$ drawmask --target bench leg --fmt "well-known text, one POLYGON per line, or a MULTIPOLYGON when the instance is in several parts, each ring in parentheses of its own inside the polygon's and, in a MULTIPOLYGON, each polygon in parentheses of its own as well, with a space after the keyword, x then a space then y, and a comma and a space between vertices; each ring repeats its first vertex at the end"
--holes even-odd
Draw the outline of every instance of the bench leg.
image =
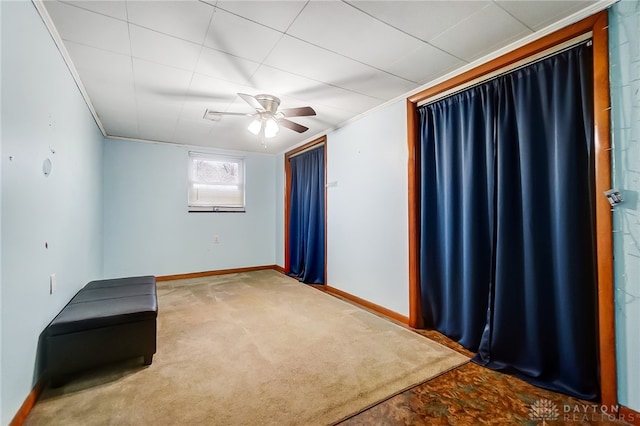
POLYGON ((152 363, 153 358, 153 354, 147 354, 149 355, 144 355, 144 361, 143 361, 145 366, 151 365, 152 363))

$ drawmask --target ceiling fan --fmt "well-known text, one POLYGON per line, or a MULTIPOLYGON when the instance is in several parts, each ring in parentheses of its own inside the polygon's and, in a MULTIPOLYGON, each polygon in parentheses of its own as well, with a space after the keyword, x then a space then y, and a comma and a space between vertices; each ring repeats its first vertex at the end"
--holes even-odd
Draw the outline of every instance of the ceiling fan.
POLYGON ((276 96, 265 94, 259 94, 254 96, 242 93, 237 93, 242 99, 255 109, 255 112, 249 113, 225 112, 206 110, 203 118, 215 121, 219 120, 219 115, 230 115, 249 116, 254 118, 247 130, 256 135, 261 135, 265 138, 270 138, 275 136, 279 130, 279 125, 300 133, 306 132, 309 128, 287 119, 286 117, 315 116, 316 112, 310 106, 304 107, 282 109, 278 110, 280 103, 280 99, 276 96))

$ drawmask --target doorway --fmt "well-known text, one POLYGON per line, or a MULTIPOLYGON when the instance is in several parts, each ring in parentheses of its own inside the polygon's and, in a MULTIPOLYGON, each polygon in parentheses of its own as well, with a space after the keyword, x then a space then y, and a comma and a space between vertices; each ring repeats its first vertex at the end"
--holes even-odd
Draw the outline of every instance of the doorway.
POLYGON ((326 275, 326 136, 285 153, 285 273, 307 284, 325 285, 326 275))

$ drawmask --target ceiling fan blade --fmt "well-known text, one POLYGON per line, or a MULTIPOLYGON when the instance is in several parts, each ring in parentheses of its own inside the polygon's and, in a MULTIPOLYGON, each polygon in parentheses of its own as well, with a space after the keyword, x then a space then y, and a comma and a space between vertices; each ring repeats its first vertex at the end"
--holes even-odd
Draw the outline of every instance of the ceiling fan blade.
POLYGON ((308 127, 306 127, 297 123, 291 121, 287 119, 282 118, 278 120, 277 119, 277 123, 282 126, 290 129, 295 131, 299 133, 302 133, 308 130, 308 127))
POLYGON ((252 107, 258 111, 265 111, 264 107, 260 104, 256 98, 250 95, 242 93, 238 93, 238 97, 239 96, 252 107))
POLYGON ((229 104, 234 100, 234 96, 220 94, 210 93, 203 91, 181 90, 177 90, 169 88, 159 88, 142 84, 136 86, 136 90, 142 93, 149 94, 178 101, 193 101, 224 102, 225 104, 229 104))
POLYGON ((314 116, 317 114, 313 108, 306 106, 308 107, 290 108, 277 110, 281 113, 286 117, 290 117, 309 116, 314 116))
POLYGON ((253 116, 253 114, 247 113, 226 112, 216 111, 212 111, 207 109, 204 114, 202 118, 207 119, 214 121, 218 121, 219 120, 221 115, 245 116, 253 116))

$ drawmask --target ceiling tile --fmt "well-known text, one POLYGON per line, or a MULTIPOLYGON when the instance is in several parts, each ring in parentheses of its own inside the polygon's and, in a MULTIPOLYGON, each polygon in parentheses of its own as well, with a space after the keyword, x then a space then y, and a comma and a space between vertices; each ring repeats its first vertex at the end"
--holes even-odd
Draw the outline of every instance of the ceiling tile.
MULTIPOLYGON (((260 139, 247 131, 247 124, 232 120, 228 120, 236 117, 226 117, 217 123, 212 130, 210 136, 203 146, 210 146, 223 149, 245 151, 264 152, 265 150, 261 145, 260 139)), ((267 142, 273 149, 275 139, 268 139, 267 142)))
POLYGON ((126 110, 120 108, 116 105, 111 106, 102 107, 98 115, 107 135, 112 136, 132 138, 139 138, 137 115, 134 110, 133 114, 132 114, 126 110))
MULTIPOLYGON (((228 112, 249 114, 253 114, 256 112, 245 100, 238 96, 235 96, 233 101, 229 104, 226 110, 228 112)), ((225 117, 223 114, 221 121, 231 121, 236 122, 240 120, 246 120, 250 119, 242 116, 233 116, 225 117)), ((257 92, 250 90, 245 90, 239 93, 246 93, 251 95, 255 95, 262 92, 257 92)), ((247 121, 247 126, 249 122, 247 121)))
POLYGON ((532 33, 529 29, 495 4, 491 3, 476 13, 452 27, 437 37, 431 40, 431 44, 463 60, 470 62, 492 52, 532 33))
MULTIPOLYGON (((156 119, 165 120, 176 123, 178 119, 182 105, 176 102, 158 98, 157 96, 145 94, 138 94, 136 98, 138 117, 141 118, 145 117, 148 118, 152 117, 156 119)), ((144 130, 144 125, 140 123, 140 131, 144 130)), ((171 135, 171 132, 167 137, 168 139, 171 135)), ((174 131, 172 127, 170 131, 174 131)))
POLYGON ((357 75, 359 71, 367 67, 343 56, 326 50, 289 36, 284 36, 263 63, 276 68, 315 80, 340 86, 337 82, 348 76, 357 75))
POLYGON ((105 85, 122 86, 126 90, 131 90, 133 86, 133 74, 132 61, 130 56, 120 54, 69 41, 66 41, 65 45, 75 67, 82 77, 86 77, 91 76, 93 80, 96 80, 105 85))
POLYGON ((210 141, 211 137, 211 132, 216 123, 211 121, 203 120, 197 122, 186 120, 179 120, 177 124, 172 138, 175 142, 192 145, 203 145, 210 141))
POLYGON ((136 87, 136 95, 139 99, 140 95, 156 97, 163 101, 176 101, 176 99, 181 103, 189 87, 193 73, 188 71, 175 68, 139 59, 133 57, 133 63, 134 79, 136 87))
POLYGON ((207 109, 215 111, 220 111, 225 112, 236 98, 238 92, 246 92, 246 87, 227 82, 199 74, 194 74, 189 88, 186 94, 183 98, 184 101, 180 118, 184 120, 201 121, 207 109))
MULTIPOLYGON (((341 109, 337 109, 329 106, 320 105, 315 108, 317 114, 316 118, 318 123, 326 127, 330 128, 334 128, 343 123, 354 116, 354 114, 350 112, 347 112, 341 109)), ((362 111, 368 111, 368 109, 362 111)))
POLYGON ((129 22, 192 42, 202 44, 205 38, 214 8, 210 5, 196 1, 126 1, 129 22))
POLYGON ((288 97, 302 101, 316 109, 320 105, 330 106, 347 111, 358 112, 372 108, 381 103, 380 99, 367 96, 335 86, 323 83, 263 65, 258 70, 252 79, 253 85, 261 91, 281 97, 288 97))
POLYGON ((46 1, 45 5, 49 14, 55 23, 57 31, 63 39, 122 54, 130 55, 129 35, 126 22, 73 6, 56 1, 46 1))
POLYGON ((286 33, 318 46, 383 70, 390 64, 422 46, 423 42, 396 29, 343 2, 327 1, 309 3, 286 33))
POLYGON ((111 17, 126 21, 127 17, 126 4, 122 1, 112 1, 90 0, 66 0, 62 2, 69 4, 105 15, 111 17))
POLYGON ((286 31, 308 1, 297 0, 277 1, 271 0, 269 1, 219 1, 215 3, 217 7, 237 15, 242 16, 252 21, 257 22, 282 32, 286 31))
MULTIPOLYGON (((137 134, 136 113, 136 105, 131 57, 114 53, 67 41, 67 49, 79 74, 83 85, 95 110, 97 111, 104 126, 111 135, 120 124, 130 129, 135 128, 137 134)), ((120 135, 124 132, 119 130, 120 135)))
POLYGON ((249 83, 251 77, 259 66, 259 63, 251 61, 229 54, 205 47, 203 47, 196 68, 196 72, 216 78, 234 83, 245 85, 249 83))
POLYGON ((202 47, 201 45, 131 24, 130 23, 131 50, 134 57, 161 64, 192 71, 196 66, 202 47))
POLYGON ((170 142, 176 127, 181 106, 174 102, 159 100, 156 96, 141 95, 137 95, 137 113, 139 134, 141 138, 157 141, 161 141, 170 142))
POLYGON ((360 74, 360 79, 355 79, 347 85, 343 86, 348 89, 384 100, 390 100, 417 88, 420 85, 391 75, 384 72, 371 69, 370 72, 360 74))
POLYGON ((429 45, 425 44, 414 51, 406 55, 394 63, 388 65, 386 69, 393 74, 406 79, 420 83, 433 79, 451 70, 460 67, 466 63, 443 51, 429 45))
POLYGON ((476 0, 468 1, 464 0, 452 1, 381 1, 369 0, 359 1, 348 1, 348 3, 372 16, 422 40, 428 41, 486 6, 490 0, 476 0))
POLYGON ((149 141, 168 142, 172 142, 171 137, 173 134, 176 127, 177 121, 173 116, 162 116, 146 114, 139 115, 139 137, 149 141))
POLYGON ((135 98, 128 93, 122 91, 116 92, 111 92, 103 86, 101 86, 94 81, 88 80, 86 87, 95 109, 100 112, 107 110, 118 110, 120 115, 131 117, 135 121, 137 114, 137 107, 135 98))
POLYGON ((322 48, 304 42, 289 36, 284 36, 266 60, 265 64, 281 70, 286 70, 294 74, 357 92, 384 100, 390 99, 416 86, 414 83, 401 79, 322 48))
POLYGON ((496 3, 530 28, 536 30, 541 29, 584 8, 598 2, 595 0, 569 1, 554 1, 528 0, 514 1, 496 0, 496 3))
POLYGON ((243 58, 258 62, 262 62, 266 56, 276 44, 281 37, 282 33, 264 26, 217 8, 206 36, 205 46, 243 58))

